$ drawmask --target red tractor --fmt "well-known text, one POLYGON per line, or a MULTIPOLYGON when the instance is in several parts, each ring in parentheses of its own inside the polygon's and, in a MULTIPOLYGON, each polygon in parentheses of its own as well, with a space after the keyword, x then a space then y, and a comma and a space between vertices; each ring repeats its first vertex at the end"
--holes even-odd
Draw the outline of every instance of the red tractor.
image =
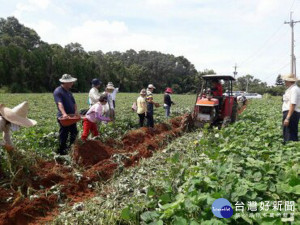
POLYGON ((224 125, 230 122, 235 122, 237 118, 237 113, 238 107, 237 98, 233 95, 232 90, 233 84, 232 84, 235 79, 233 76, 229 75, 202 75, 203 81, 202 86, 200 94, 197 92, 197 98, 195 103, 194 110, 192 116, 194 126, 199 127, 203 127, 203 125, 207 123, 213 125, 224 125), (227 91, 219 96, 214 96, 212 89, 212 83, 222 81, 223 81, 222 89, 227 91))

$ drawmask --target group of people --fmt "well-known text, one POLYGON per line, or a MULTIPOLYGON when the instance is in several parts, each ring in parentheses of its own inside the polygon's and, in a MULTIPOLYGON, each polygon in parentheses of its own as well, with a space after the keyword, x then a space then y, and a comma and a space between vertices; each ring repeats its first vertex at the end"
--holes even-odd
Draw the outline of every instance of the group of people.
MULTIPOLYGON (((91 132, 94 137, 99 135, 97 123, 99 121, 109 122, 110 121, 114 121, 115 117, 115 103, 116 93, 118 92, 118 88, 115 88, 112 82, 109 82, 106 87, 104 92, 100 94, 99 89, 101 82, 100 80, 95 78, 91 81, 92 87, 89 92, 88 101, 89 109, 84 113, 83 126, 83 131, 81 137, 82 140, 85 141, 91 132)), ((74 142, 77 136, 78 132, 77 127, 75 123, 65 127, 60 120, 67 119, 72 115, 79 115, 79 114, 76 102, 70 90, 74 84, 77 79, 68 74, 64 74, 60 80, 61 85, 55 89, 54 94, 53 92, 55 102, 58 108, 57 119, 60 128, 59 131, 59 146, 58 153, 62 155, 67 154, 70 147, 74 142), (69 137, 69 145, 67 143, 69 137)))
MULTIPOLYGON (((115 120, 115 109, 116 105, 115 101, 118 88, 115 88, 112 82, 108 83, 103 93, 98 92, 102 82, 96 78, 91 81, 92 87, 89 92, 88 100, 89 108, 84 114, 85 114, 83 121, 83 131, 81 137, 81 141, 86 141, 90 132, 94 137, 99 135, 97 123, 101 121, 105 123, 110 122, 115 120)), ((59 131, 59 146, 58 153, 62 155, 67 154, 68 150, 75 140, 78 133, 76 123, 65 127, 61 122, 61 120, 69 118, 69 115, 79 115, 79 114, 76 102, 70 90, 77 79, 68 74, 64 74, 60 80, 61 85, 55 89, 53 95, 58 108, 57 119, 60 128, 59 131), (68 138, 69 140, 69 144, 67 144, 68 138)), ((137 113, 139 117, 139 122, 141 127, 144 126, 144 121, 147 117, 147 126, 153 128, 154 126, 154 120, 153 116, 154 110, 154 106, 158 107, 160 105, 154 101, 153 97, 154 85, 149 84, 147 89, 142 89, 137 100, 137 113)), ((173 92, 171 88, 167 88, 165 92, 164 101, 164 107, 166 111, 166 117, 169 117, 171 104, 174 104, 170 96, 173 92)))
MULTIPOLYGON (((89 108, 86 112, 83 121, 83 130, 81 138, 84 142, 91 131, 93 137, 98 135, 97 121, 102 121, 106 123, 115 119, 115 101, 118 88, 114 87, 113 83, 109 82, 106 87, 104 92, 100 94, 99 89, 101 81, 96 78, 92 80, 92 87, 89 93, 88 100, 89 108)), ((61 84, 53 93, 55 102, 58 108, 57 119, 59 126, 59 146, 58 153, 63 155, 68 153, 68 149, 74 142, 78 133, 76 123, 66 126, 62 126, 61 119, 68 119, 70 114, 79 115, 77 104, 70 90, 77 79, 68 74, 64 74, 59 80, 61 84), (67 144, 68 139, 69 143, 67 144)), ((293 75, 287 75, 282 77, 287 88, 283 97, 282 114, 283 112, 283 134, 284 144, 288 141, 298 141, 298 127, 300 115, 300 88, 296 85, 297 78, 293 75)), ((28 119, 27 116, 29 107, 27 102, 24 102, 11 109, 0 103, 0 131, 3 132, 3 141, 2 145, 10 149, 13 145, 11 139, 11 131, 15 131, 22 127, 30 127, 37 124, 36 120, 28 119)), ((138 114, 140 127, 144 126, 145 119, 147 119, 147 126, 154 128, 154 120, 153 116, 154 110, 154 106, 159 107, 158 103, 154 101, 153 92, 155 88, 153 84, 149 84, 147 89, 142 89, 136 103, 136 113, 138 114)), ((171 105, 175 103, 170 99, 173 92, 171 88, 166 88, 164 96, 165 117, 169 117, 171 105)), ((215 96, 219 96, 222 92, 222 88, 220 82, 215 82, 212 90, 215 96)))
MULTIPOLYGON (((154 126, 154 119, 153 115, 154 111, 154 106, 159 108, 160 104, 156 102, 155 103, 153 96, 153 92, 155 88, 153 84, 149 84, 147 90, 143 88, 140 92, 140 96, 139 96, 136 101, 136 105, 134 102, 133 110, 137 112, 139 119, 139 124, 141 128, 142 126, 143 128, 145 119, 147 119, 147 127, 149 127, 153 128, 154 126)), ((167 87, 164 94, 164 104, 163 106, 165 110, 165 115, 167 119, 170 115, 170 111, 171 105, 175 104, 171 99, 171 95, 173 92, 171 88, 167 87)))

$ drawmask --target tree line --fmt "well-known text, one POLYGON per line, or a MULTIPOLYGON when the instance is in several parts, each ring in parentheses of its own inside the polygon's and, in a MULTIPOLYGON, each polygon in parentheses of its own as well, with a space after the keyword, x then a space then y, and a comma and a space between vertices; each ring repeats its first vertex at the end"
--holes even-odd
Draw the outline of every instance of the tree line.
POLYGON ((201 73, 196 70, 194 66, 184 56, 176 56, 169 54, 165 54, 155 51, 147 51, 143 50, 138 52, 132 49, 125 52, 119 52, 117 51, 105 53, 101 51, 96 51, 86 52, 82 46, 78 43, 71 43, 63 47, 57 44, 49 44, 42 41, 38 34, 34 30, 24 26, 14 17, 8 17, 7 19, 1 18, 0 21, 0 89, 12 92, 51 92, 58 85, 58 81, 62 74, 67 73, 74 75, 78 80, 75 85, 76 92, 85 92, 89 90, 90 86, 90 81, 94 78, 99 78, 105 84, 110 81, 114 83, 123 92, 136 92, 150 83, 152 83, 157 87, 157 91, 161 92, 167 87, 171 87, 178 93, 194 92, 198 87, 201 75, 214 72, 207 70, 201 73))
MULTIPOLYGON (((74 91, 81 92, 87 92, 90 87, 90 81, 94 78, 99 78, 105 85, 110 81, 123 92, 138 92, 141 88, 146 87, 149 83, 153 83, 156 87, 158 92, 163 92, 166 87, 172 87, 176 93, 195 93, 201 85, 201 76, 205 74, 213 74, 214 70, 197 71, 192 63, 183 56, 175 56, 171 54, 165 54, 155 51, 148 51, 142 50, 138 52, 131 49, 124 52, 113 51, 104 54, 101 50, 86 52, 80 43, 71 43, 63 47, 58 44, 50 44, 41 40, 36 31, 23 25, 14 17, 9 17, 6 19, 0 17, 0 92, 52 92, 59 83, 59 79, 65 72, 74 75, 78 80, 74 87, 74 91)), ((247 90, 250 92, 278 94, 278 90, 269 91, 273 89, 265 83, 249 75, 238 78, 234 85, 234 90, 247 90)))

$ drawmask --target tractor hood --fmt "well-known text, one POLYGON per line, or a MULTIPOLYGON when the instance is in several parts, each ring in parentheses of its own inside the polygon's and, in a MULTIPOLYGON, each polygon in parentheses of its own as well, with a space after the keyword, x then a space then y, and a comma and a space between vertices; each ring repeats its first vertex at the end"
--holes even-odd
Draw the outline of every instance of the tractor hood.
POLYGON ((215 98, 207 99, 209 98, 198 97, 196 104, 196 106, 212 106, 210 107, 218 106, 219 104, 219 100, 215 98))

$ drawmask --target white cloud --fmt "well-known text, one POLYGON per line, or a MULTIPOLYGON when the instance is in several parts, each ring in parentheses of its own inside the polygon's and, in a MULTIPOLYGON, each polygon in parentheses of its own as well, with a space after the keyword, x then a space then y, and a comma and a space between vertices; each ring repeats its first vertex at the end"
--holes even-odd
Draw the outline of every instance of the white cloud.
POLYGON ((125 23, 117 21, 110 22, 108 21, 99 21, 101 20, 93 21, 85 21, 82 25, 76 27, 70 28, 66 36, 65 42, 69 43, 72 42, 78 42, 83 45, 86 50, 101 50, 107 46, 111 46, 111 43, 114 43, 117 39, 128 35, 128 29, 125 24, 125 23))
POLYGON ((171 0, 145 0, 145 3, 151 5, 157 6, 161 6, 161 5, 163 6, 170 5, 175 2, 171 0))
POLYGON ((50 0, 28 0, 29 4, 38 9, 45 9, 49 6, 50 2, 50 0))
POLYGON ((257 11, 259 15, 264 16, 268 15, 272 13, 278 9, 281 5, 282 3, 282 6, 286 5, 286 2, 283 3, 282 1, 278 0, 260 0, 257 5, 257 11))
POLYGON ((54 40, 59 41, 58 37, 57 36, 58 30, 57 26, 52 23, 52 22, 45 20, 41 20, 35 23, 27 23, 26 26, 34 29, 38 33, 42 40, 48 42, 53 43, 54 40))
POLYGON ((16 8, 13 14, 14 15, 17 17, 22 17, 22 14, 25 12, 31 12, 39 10, 43 10, 47 9, 50 4, 50 0, 27 0, 29 1, 18 3, 17 2, 16 8))

